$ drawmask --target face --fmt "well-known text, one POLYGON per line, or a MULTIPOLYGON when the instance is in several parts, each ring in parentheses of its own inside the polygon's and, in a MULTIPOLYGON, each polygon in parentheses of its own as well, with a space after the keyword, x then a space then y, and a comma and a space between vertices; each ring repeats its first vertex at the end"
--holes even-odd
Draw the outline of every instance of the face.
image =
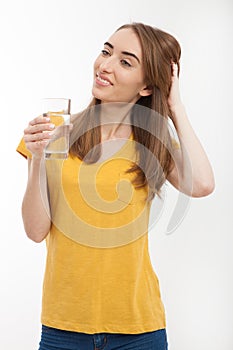
POLYGON ((132 30, 127 28, 128 29, 122 29, 114 33, 105 44, 100 54, 97 58, 94 64, 94 79, 92 91, 93 96, 105 103, 110 102, 120 102, 135 103, 141 96, 145 96, 150 94, 144 83, 144 79, 142 63, 142 51, 140 42, 137 36, 132 30))

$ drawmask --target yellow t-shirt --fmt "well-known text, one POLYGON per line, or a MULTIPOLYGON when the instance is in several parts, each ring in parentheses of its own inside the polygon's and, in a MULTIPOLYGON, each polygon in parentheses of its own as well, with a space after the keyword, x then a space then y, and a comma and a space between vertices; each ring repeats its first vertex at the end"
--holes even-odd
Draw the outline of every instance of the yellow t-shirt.
MULTIPOLYGON (((46 162, 52 221, 51 230, 47 238, 47 259, 44 279, 41 322, 45 325, 55 328, 92 334, 101 332, 133 334, 147 332, 165 328, 165 313, 160 294, 159 283, 150 260, 148 248, 148 227, 150 204, 144 201, 147 195, 147 188, 135 190, 131 184, 132 174, 124 174, 135 159, 135 145, 132 136, 112 157, 105 161, 89 165, 81 161, 76 157, 70 157, 66 161, 48 160, 46 162)), ((30 156, 22 140, 17 149, 23 156, 30 156)))

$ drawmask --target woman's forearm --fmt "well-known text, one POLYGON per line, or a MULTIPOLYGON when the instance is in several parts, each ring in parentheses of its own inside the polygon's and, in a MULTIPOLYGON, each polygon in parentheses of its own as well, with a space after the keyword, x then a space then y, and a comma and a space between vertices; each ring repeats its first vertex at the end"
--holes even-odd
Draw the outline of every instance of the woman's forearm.
POLYGON ((214 176, 212 168, 208 158, 200 142, 194 131, 186 114, 185 108, 182 104, 173 109, 172 114, 172 119, 178 135, 181 147, 182 159, 180 163, 181 169, 179 169, 180 176, 184 187, 188 188, 192 188, 193 193, 198 195, 212 192, 214 188, 215 184, 214 180, 214 176))
POLYGON ((47 235, 50 229, 51 224, 49 203, 48 199, 47 188, 46 172, 45 167, 45 163, 43 159, 34 157, 28 161, 28 181, 27 186, 23 200, 22 207, 22 215, 25 229, 27 236, 31 239, 36 242, 41 242, 47 235))

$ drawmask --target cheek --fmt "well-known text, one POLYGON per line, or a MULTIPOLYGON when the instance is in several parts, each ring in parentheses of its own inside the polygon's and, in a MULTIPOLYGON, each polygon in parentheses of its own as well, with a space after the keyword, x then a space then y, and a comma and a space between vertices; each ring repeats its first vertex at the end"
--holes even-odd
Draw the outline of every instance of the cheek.
POLYGON ((143 80, 139 78, 141 77, 136 76, 132 77, 132 76, 128 78, 130 79, 126 79, 122 80, 125 82, 125 86, 132 94, 136 94, 144 87, 143 80))

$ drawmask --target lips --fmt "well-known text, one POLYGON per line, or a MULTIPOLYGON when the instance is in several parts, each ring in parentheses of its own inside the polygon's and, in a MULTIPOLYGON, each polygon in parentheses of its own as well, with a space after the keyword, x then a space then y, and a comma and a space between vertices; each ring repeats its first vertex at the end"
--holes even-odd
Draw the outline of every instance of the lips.
POLYGON ((113 85, 111 81, 105 76, 101 74, 98 71, 96 74, 96 80, 98 84, 105 86, 113 85))

